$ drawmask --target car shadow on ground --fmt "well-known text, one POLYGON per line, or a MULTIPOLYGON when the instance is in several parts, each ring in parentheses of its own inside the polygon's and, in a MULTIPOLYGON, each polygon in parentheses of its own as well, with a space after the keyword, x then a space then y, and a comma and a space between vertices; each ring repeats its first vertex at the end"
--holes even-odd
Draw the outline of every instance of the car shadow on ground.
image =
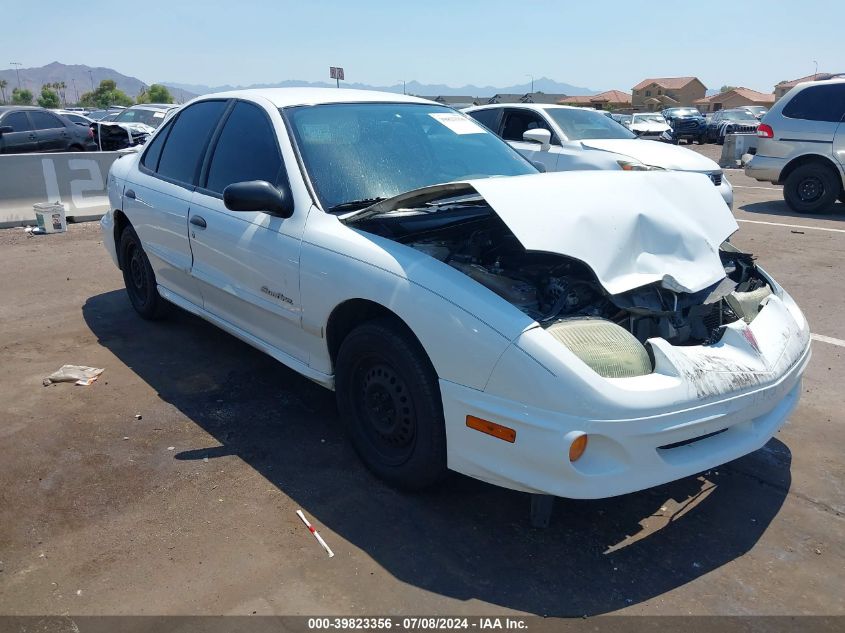
POLYGON ((171 404, 215 438, 220 446, 199 446, 177 453, 174 458, 187 460, 235 454, 301 506, 305 512, 361 550, 400 581, 459 601, 474 599, 533 614, 581 616, 605 613, 656 597, 712 571, 750 551, 780 509, 790 487, 791 451, 777 440, 749 456, 704 474, 638 493, 597 501, 558 500, 550 528, 541 531, 528 526, 528 496, 453 474, 436 491, 407 495, 385 486, 363 467, 340 429, 333 394, 200 319, 176 309, 166 320, 149 324, 136 316, 122 290, 91 297, 83 307, 84 318, 100 342, 171 404))
POLYGON ((830 213, 824 214, 809 214, 796 212, 790 209, 784 200, 775 200, 774 201, 756 202, 746 204, 739 207, 740 210, 751 213, 781 216, 795 220, 806 220, 811 219, 845 221, 845 204, 838 202, 834 204, 830 213))

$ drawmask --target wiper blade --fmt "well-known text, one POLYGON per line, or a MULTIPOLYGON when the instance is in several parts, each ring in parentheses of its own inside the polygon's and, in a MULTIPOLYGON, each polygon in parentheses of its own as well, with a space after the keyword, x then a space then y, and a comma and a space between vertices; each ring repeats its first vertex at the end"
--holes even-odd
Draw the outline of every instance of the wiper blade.
POLYGON ((331 213, 334 213, 346 211, 352 211, 366 208, 378 202, 385 200, 387 198, 381 197, 376 197, 372 198, 368 198, 349 201, 332 206, 327 210, 331 213))

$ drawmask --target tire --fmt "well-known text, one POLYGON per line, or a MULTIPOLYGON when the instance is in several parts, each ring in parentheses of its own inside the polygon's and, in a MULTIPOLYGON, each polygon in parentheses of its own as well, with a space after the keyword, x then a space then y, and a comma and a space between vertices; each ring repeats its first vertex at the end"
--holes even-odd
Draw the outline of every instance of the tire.
POLYGON ((703 135, 699 137, 698 141, 699 145, 705 145, 707 142, 707 137, 704 135, 703 135))
POLYGON ((148 258, 136 233, 131 226, 127 226, 121 234, 119 242, 118 252, 125 285, 132 306, 141 317, 148 320, 154 320, 163 317, 167 308, 167 302, 158 294, 156 279, 148 258))
POLYGON ((71 145, 68 149, 69 152, 80 152, 85 151, 83 150, 85 149, 78 145, 71 145))
POLYGON ((830 213, 837 197, 842 193, 842 186, 837 174, 830 168, 820 163, 809 163, 800 166, 793 170, 786 179, 784 183, 783 195, 788 206, 794 211, 801 213, 816 213, 821 214, 830 213))
POLYGON ((343 341, 336 361, 336 392, 338 408, 358 455, 372 472, 391 485, 404 489, 417 490, 432 486, 442 480, 447 473, 445 425, 437 375, 421 346, 407 330, 392 319, 379 319, 359 325, 343 341))

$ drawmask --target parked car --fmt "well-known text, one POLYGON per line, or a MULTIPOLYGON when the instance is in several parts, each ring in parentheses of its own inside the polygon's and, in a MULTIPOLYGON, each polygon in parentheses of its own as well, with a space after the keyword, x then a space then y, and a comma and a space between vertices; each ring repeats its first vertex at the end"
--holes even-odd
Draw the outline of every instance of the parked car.
POLYGON ((421 488, 440 480, 449 468, 507 488, 570 497, 595 498, 630 492, 701 472, 760 448, 772 437, 796 404, 810 351, 808 325, 794 301, 752 258, 725 241, 738 227, 712 184, 697 174, 670 172, 628 173, 604 171, 543 174, 475 120, 440 104, 393 93, 329 89, 267 89, 230 92, 196 98, 158 129, 141 153, 124 155, 113 163, 107 182, 110 208, 101 221, 105 246, 123 274, 130 303, 144 319, 160 317, 170 302, 213 323, 317 383, 335 389, 339 413, 361 458, 379 476, 398 487, 421 488))
POLYGON ((630 122, 632 118, 630 114, 616 114, 611 114, 611 118, 618 123, 627 126, 630 122))
POLYGON ((30 106, 0 106, 0 153, 59 152, 82 151, 96 148, 91 129, 79 126, 62 116, 43 108, 30 106))
POLYGON ((645 143, 628 129, 594 110, 564 106, 540 104, 497 104, 467 108, 465 112, 495 132, 531 161, 541 164, 546 171, 592 170, 597 169, 634 171, 641 170, 670 170, 700 173, 710 178, 729 207, 733 205, 733 190, 718 164, 712 160, 688 149, 662 143, 645 143))
POLYGON ((672 128, 666 121, 660 113, 653 112, 649 113, 634 113, 628 123, 623 123, 627 128, 640 138, 651 140, 661 140, 672 133, 672 128))
POLYGON ((71 122, 84 127, 89 127, 94 120, 77 111, 69 110, 53 110, 54 113, 59 114, 71 122))
POLYGON ((845 203, 845 78, 825 81, 802 83, 794 87, 767 112, 757 130, 758 142, 756 153, 745 168, 745 173, 756 180, 782 184, 784 199, 792 210, 803 213, 826 213, 831 211, 837 198, 845 203))
POLYGON ((675 142, 682 140, 686 140, 689 145, 696 141, 703 145, 706 141, 706 125, 704 116, 695 108, 689 107, 677 107, 673 108, 664 109, 661 113, 666 121, 672 128, 675 142))
POLYGON ((167 113, 179 106, 175 104, 138 104, 122 110, 113 120, 115 122, 132 131, 143 131, 151 133, 155 129, 163 122, 167 113))
POLYGON ((759 123, 756 117, 748 111, 744 109, 728 109, 715 112, 709 122, 706 129, 706 137, 708 141, 715 142, 719 144, 723 144, 727 134, 755 134, 759 123))

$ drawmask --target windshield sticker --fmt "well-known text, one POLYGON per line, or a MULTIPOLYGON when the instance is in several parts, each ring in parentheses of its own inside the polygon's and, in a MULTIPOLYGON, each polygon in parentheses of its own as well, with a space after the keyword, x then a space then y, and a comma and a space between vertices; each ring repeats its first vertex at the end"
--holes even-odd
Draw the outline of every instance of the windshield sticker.
POLYGON ((153 115, 154 118, 164 118, 165 114, 164 112, 154 112, 153 115))
POLYGON ((452 131, 457 134, 472 134, 483 133, 486 131, 481 126, 470 119, 459 114, 441 113, 429 113, 429 116, 436 120, 443 125, 452 131))

